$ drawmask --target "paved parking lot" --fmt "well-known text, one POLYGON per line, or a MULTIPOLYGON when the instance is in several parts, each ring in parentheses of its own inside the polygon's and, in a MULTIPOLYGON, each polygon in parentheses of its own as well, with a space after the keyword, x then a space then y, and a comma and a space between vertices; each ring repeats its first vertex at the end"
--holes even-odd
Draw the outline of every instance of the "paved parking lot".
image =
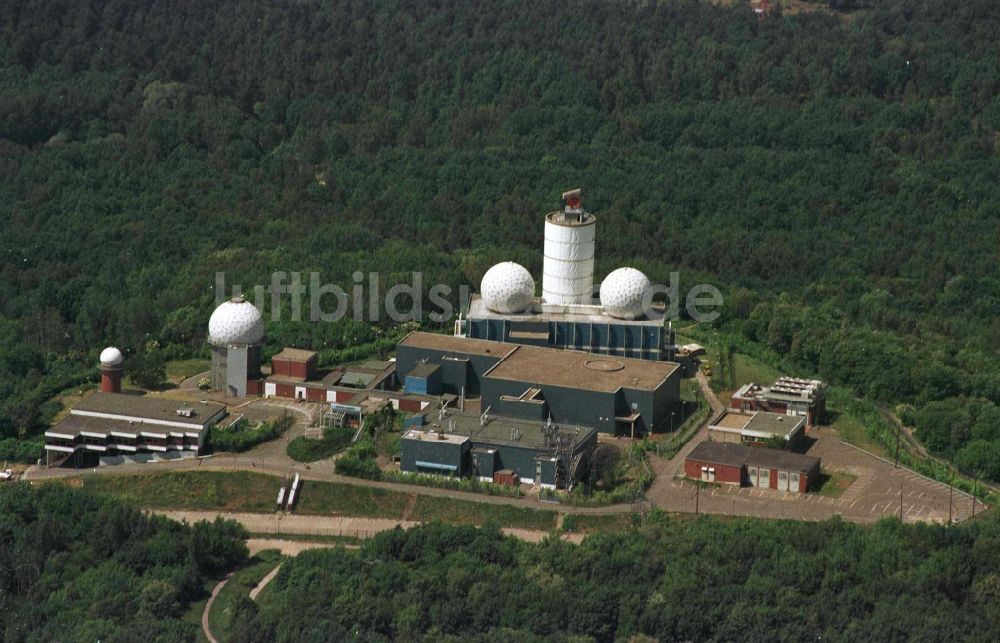
MULTIPOLYGON (((855 522, 873 522, 885 516, 902 516, 903 522, 926 522, 947 523, 949 514, 949 495, 952 519, 957 523, 970 517, 973 510, 973 497, 957 490, 951 494, 948 485, 932 481, 841 442, 838 435, 827 428, 808 432, 816 440, 807 453, 821 457, 823 470, 848 472, 858 477, 840 496, 832 497, 813 493, 799 494, 766 489, 725 485, 698 485, 691 481, 677 478, 686 455, 705 436, 700 434, 674 460, 668 461, 652 458, 659 477, 648 495, 653 504, 670 511, 699 512, 715 514, 810 520, 822 520, 838 515, 855 522)), ((987 508, 977 500, 976 514, 987 508)))

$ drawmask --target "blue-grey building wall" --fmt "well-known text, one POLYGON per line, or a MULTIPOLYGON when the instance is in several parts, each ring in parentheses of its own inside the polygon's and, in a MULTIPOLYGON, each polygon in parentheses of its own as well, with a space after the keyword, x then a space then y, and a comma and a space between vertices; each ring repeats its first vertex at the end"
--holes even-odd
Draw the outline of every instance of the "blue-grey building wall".
POLYGON ((423 471, 418 468, 417 463, 419 461, 457 467, 454 475, 461 476, 468 474, 469 452, 472 444, 468 441, 458 444, 447 440, 423 439, 410 439, 404 437, 401 441, 401 456, 400 467, 403 472, 447 473, 433 470, 423 471))
POLYGON ((401 344, 397 346, 396 357, 397 376, 405 381, 407 374, 419 363, 425 359, 428 363, 440 364, 441 392, 460 395, 464 386, 466 395, 474 396, 480 394, 480 382, 482 375, 500 361, 500 356, 472 355, 451 351, 442 351, 426 348, 412 347, 401 344))
MULTIPOLYGON (((554 422, 562 424, 575 424, 594 428, 602 432, 613 433, 615 428, 614 419, 616 406, 614 393, 597 392, 553 386, 541 386, 542 394, 554 422)), ((497 405, 502 395, 518 396, 530 387, 539 385, 527 382, 492 378, 487 377, 482 383, 482 408, 497 405)))
POLYGON ((652 360, 664 360, 669 358, 667 346, 670 341, 667 330, 663 326, 634 324, 626 320, 618 322, 560 321, 543 322, 531 321, 511 321, 500 319, 468 319, 466 329, 467 336, 472 338, 523 344, 575 349, 589 352, 652 360), (540 326, 547 329, 548 340, 512 337, 511 332, 519 330, 534 330, 540 326))

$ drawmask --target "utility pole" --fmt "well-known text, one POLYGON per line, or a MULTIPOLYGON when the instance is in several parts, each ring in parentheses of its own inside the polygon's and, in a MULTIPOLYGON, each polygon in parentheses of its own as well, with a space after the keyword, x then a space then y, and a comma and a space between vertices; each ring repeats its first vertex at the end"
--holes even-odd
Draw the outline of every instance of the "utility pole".
POLYGON ((902 430, 902 426, 900 423, 897 427, 897 437, 895 451, 895 468, 898 469, 899 467, 899 458, 900 438, 902 430))
POLYGON ((696 481, 696 501, 695 514, 698 515, 699 513, 700 488, 701 484, 701 481, 700 479, 696 481))
POLYGON ((903 482, 901 478, 900 483, 900 496, 899 517, 901 522, 903 522, 903 482))

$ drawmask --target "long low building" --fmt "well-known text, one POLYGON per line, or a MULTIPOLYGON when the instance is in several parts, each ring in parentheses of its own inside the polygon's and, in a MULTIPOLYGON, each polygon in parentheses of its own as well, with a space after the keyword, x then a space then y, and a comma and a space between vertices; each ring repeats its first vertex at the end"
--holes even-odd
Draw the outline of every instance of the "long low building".
POLYGON ((191 403, 148 396, 130 395, 112 392, 97 392, 76 405, 65 418, 45 432, 45 447, 48 465, 54 464, 54 459, 64 460, 69 457, 91 454, 101 457, 130 456, 161 454, 165 457, 192 456, 199 454, 204 447, 208 430, 226 418, 227 412, 225 405, 211 402, 191 403))
POLYGON ((320 402, 346 403, 355 397, 359 391, 388 390, 395 385, 395 363, 387 360, 370 360, 359 365, 322 370, 317 368, 317 355, 314 351, 286 348, 273 357, 271 363, 271 373, 263 382, 263 396, 320 402))
POLYGON ((725 409, 709 423, 709 439, 716 441, 763 445, 773 439, 780 439, 791 445, 798 443, 805 435, 806 418, 797 416, 789 416, 761 411, 746 413, 729 409, 725 409))
POLYGON ((711 441, 703 441, 697 445, 685 459, 685 475, 691 479, 728 484, 773 489, 798 493, 807 491, 819 479, 821 462, 819 458, 782 450, 711 441))
POLYGON ((397 346, 397 372, 399 379, 414 390, 433 390, 465 397, 481 397, 481 408, 495 415, 539 422, 549 421, 596 428, 600 432, 637 436, 668 425, 671 413, 679 409, 681 372, 678 364, 634 359, 581 352, 417 332, 408 334, 397 346))
POLYGON ((591 428, 516 420, 508 418, 467 414, 446 411, 433 414, 426 424, 409 429, 401 439, 401 471, 416 473, 434 473, 463 477, 470 476, 485 481, 510 480, 547 488, 566 488, 576 482, 597 442, 597 432, 591 428))

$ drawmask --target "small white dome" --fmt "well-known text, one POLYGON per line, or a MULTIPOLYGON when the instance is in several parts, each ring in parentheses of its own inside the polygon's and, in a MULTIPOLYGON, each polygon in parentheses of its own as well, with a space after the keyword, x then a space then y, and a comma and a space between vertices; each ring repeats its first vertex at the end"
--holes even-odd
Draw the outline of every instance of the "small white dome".
POLYGON ((253 304, 237 296, 230 300, 223 303, 215 309, 209 321, 209 343, 220 346, 255 344, 262 342, 264 335, 264 323, 261 313, 253 304))
POLYGON ((535 283, 527 269, 517 263, 508 261, 497 264, 490 268, 483 277, 480 290, 485 304, 491 311, 503 314, 520 313, 527 309, 533 301, 535 292, 535 283))
POLYGON ((634 319, 640 318, 644 315, 643 306, 643 297, 651 284, 645 274, 638 270, 630 267, 622 267, 611 272, 603 281, 600 288, 600 298, 601 304, 607 314, 617 318, 634 319))
POLYGON ((100 353, 100 361, 102 365, 111 366, 116 366, 123 363, 123 354, 117 347, 107 347, 100 353))

